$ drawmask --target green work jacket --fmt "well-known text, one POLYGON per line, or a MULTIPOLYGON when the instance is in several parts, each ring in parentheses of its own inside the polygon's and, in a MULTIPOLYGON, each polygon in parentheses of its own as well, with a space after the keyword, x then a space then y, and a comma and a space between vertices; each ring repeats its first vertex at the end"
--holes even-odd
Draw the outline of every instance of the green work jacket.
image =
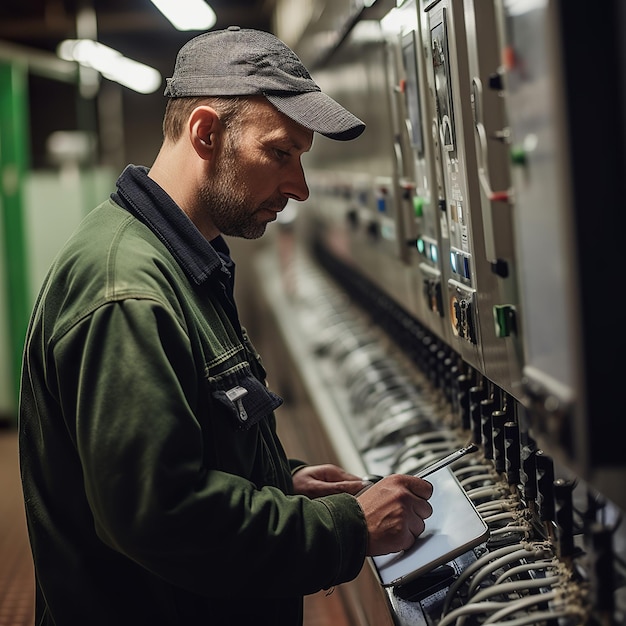
POLYGON ((365 520, 357 500, 346 493, 313 499, 293 494, 291 473, 297 462, 288 460, 277 436, 274 411, 282 401, 266 387, 264 367, 242 328, 233 322, 232 303, 222 277, 228 271, 209 242, 202 242, 187 217, 140 168, 122 174, 117 189, 136 212, 109 199, 91 212, 56 257, 37 300, 27 333, 20 400, 20 465, 37 585, 37 625, 67 626, 301 624, 302 596, 355 578, 364 563, 367 538, 365 520))

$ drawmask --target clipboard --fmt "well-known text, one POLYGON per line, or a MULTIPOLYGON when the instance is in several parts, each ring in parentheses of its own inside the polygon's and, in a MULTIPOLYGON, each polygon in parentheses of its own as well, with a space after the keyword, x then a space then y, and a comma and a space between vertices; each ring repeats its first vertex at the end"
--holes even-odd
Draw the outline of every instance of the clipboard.
POLYGON ((441 565, 449 562, 487 540, 489 536, 489 528, 449 467, 445 467, 430 475, 426 480, 433 484, 433 493, 429 501, 433 508, 433 515, 425 521, 425 530, 416 540, 413 546, 405 551, 372 557, 373 562, 381 584, 386 587, 403 585, 441 565))

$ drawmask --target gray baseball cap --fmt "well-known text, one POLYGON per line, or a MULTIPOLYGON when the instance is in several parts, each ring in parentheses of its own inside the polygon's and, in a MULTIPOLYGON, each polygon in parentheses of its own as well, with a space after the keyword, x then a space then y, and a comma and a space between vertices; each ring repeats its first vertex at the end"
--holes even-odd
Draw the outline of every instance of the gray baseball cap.
POLYGON ((231 26, 227 29, 203 33, 187 42, 178 52, 172 78, 167 78, 164 95, 173 98, 199 96, 234 96, 263 95, 281 112, 308 129, 335 140, 350 140, 359 136, 365 129, 365 124, 321 90, 296 54, 278 38, 267 32, 231 26))

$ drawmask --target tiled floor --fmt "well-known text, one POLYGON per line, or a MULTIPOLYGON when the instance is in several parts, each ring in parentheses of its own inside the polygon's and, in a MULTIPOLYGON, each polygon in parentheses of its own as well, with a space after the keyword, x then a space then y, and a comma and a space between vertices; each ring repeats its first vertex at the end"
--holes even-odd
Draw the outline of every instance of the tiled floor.
MULTIPOLYGON (((34 586, 34 575, 29 549, 19 476, 16 432, 12 429, 0 429, 0 626, 34 626, 33 590, 34 586)), ((305 604, 305 626, 349 626, 340 595, 336 593, 327 596, 325 592, 306 597, 305 604)))
POLYGON ((33 592, 34 586, 34 576, 29 547, 19 476, 17 449, 17 439, 15 431, 10 429, 0 429, 0 626, 32 626, 34 622, 33 592))

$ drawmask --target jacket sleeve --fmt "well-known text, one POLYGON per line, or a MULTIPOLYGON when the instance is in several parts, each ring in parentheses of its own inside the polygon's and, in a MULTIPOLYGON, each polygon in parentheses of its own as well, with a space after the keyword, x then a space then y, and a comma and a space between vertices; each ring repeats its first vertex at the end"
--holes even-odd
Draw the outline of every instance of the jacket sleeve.
POLYGON ((64 334, 54 347, 54 374, 67 427, 74 440, 84 475, 84 485, 96 532, 105 544, 171 583, 203 595, 240 594, 242 586, 252 595, 281 596, 312 593, 355 578, 364 563, 367 534, 363 512, 354 496, 342 494, 315 499, 285 494, 273 486, 259 488, 240 476, 205 466, 203 449, 206 444, 198 416, 193 412, 202 390, 189 339, 182 321, 169 307, 153 299, 134 298, 103 305, 64 334))

